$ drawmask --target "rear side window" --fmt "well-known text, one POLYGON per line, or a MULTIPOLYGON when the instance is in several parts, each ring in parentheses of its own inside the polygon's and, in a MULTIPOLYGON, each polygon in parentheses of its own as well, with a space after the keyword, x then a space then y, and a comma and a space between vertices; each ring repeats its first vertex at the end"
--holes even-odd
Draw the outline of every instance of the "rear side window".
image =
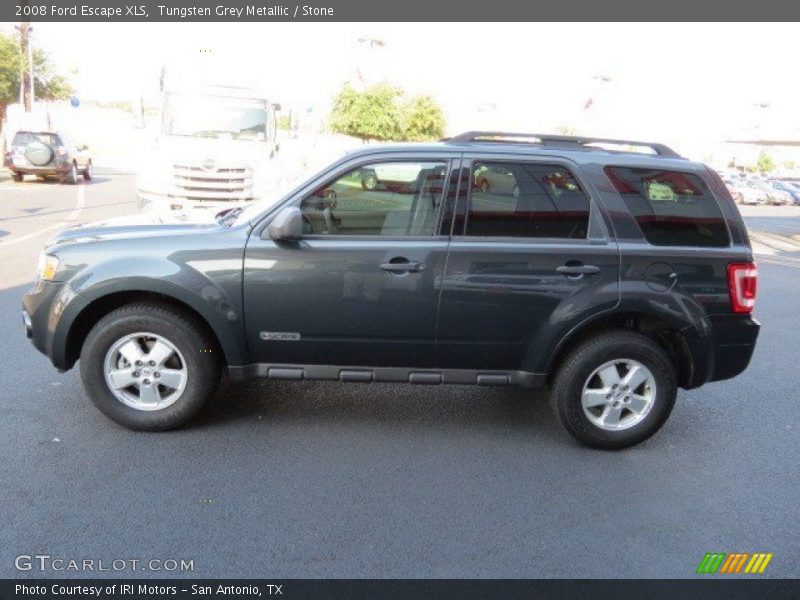
POLYGON ((581 239, 587 237, 589 214, 589 199, 569 170, 559 165, 532 163, 500 162, 475 162, 472 169, 471 190, 465 235, 474 236, 527 237, 581 239))
POLYGON ((623 198, 630 212, 636 220, 648 242, 660 246, 683 246, 716 247, 729 245, 728 231, 716 200, 706 184, 696 175, 677 171, 640 168, 606 167, 605 172, 623 198))

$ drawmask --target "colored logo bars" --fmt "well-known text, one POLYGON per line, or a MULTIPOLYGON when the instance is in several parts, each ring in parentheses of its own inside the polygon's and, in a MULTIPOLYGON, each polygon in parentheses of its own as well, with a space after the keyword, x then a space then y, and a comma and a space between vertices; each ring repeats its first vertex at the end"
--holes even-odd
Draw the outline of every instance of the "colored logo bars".
POLYGON ((751 574, 760 574, 764 572, 773 556, 773 553, 706 553, 699 565, 696 572, 704 574, 736 574, 740 573, 751 574))

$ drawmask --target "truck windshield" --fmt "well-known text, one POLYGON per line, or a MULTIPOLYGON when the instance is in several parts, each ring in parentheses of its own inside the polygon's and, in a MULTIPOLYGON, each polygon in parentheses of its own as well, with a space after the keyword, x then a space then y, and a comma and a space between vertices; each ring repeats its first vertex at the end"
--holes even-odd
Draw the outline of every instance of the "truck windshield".
POLYGON ((166 97, 164 109, 164 133, 168 135, 243 140, 266 140, 268 115, 264 101, 214 96, 172 93, 166 97))

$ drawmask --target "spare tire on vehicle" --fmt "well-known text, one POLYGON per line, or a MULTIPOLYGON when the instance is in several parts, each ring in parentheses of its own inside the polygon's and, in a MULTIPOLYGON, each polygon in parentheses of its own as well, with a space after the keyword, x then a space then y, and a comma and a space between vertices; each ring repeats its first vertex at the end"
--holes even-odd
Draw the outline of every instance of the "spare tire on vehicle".
POLYGON ((43 166, 47 165, 52 161, 54 154, 52 147, 39 141, 33 141, 27 145, 24 151, 24 154, 27 160, 32 164, 36 166, 43 166))

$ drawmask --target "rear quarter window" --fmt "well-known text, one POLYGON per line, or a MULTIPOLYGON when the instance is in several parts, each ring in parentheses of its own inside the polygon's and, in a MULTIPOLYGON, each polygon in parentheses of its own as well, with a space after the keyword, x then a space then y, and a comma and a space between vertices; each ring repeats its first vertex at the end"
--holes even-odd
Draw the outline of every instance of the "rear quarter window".
POLYGON ((730 244, 728 231, 717 201, 708 187, 700 177, 690 173, 668 170, 640 168, 606 167, 605 172, 624 200, 628 209, 640 227, 646 240, 653 245, 670 246, 723 247, 730 244))

